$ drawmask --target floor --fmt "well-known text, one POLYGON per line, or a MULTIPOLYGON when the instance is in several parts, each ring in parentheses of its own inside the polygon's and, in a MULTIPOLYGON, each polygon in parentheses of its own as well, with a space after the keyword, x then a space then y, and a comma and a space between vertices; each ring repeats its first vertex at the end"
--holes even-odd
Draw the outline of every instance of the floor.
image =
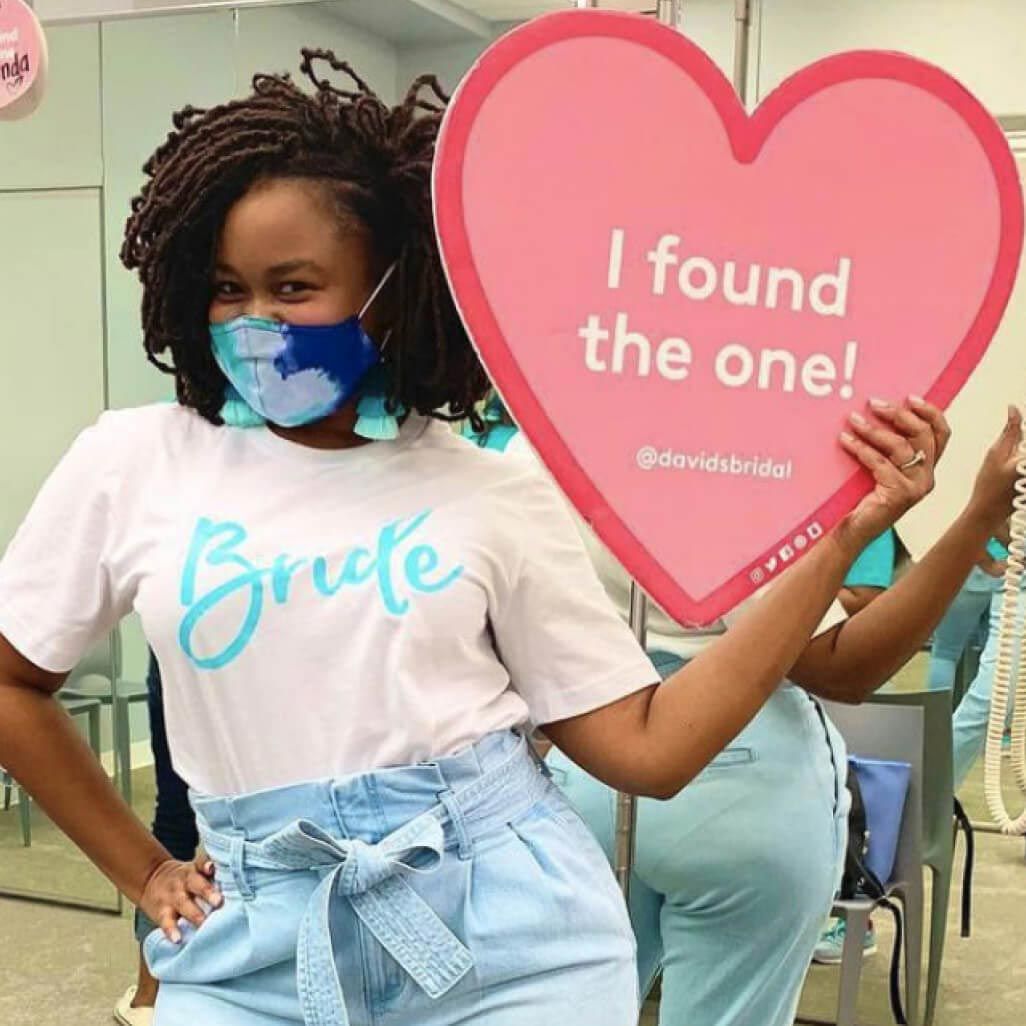
MULTIPOLYGON (((112 1004, 133 979, 137 951, 126 912, 120 916, 0 898, 0 1026, 91 1026, 109 1023, 112 1004)), ((1026 867, 1023 841, 978 834, 977 870, 974 891, 974 930, 971 939, 960 939, 957 920, 958 894, 953 895, 941 1002, 935 1026, 1000 1026, 1022 1022, 1026 996, 1026 867)), ((34 824, 33 849, 21 849, 15 809, 0 814, 0 888, 9 887, 16 876, 38 882, 40 870, 31 870, 30 851, 49 855, 45 876, 52 889, 85 893, 107 901, 112 896, 41 821, 34 824)), ((886 977, 891 933, 887 917, 877 918, 881 951, 866 962, 860 1004, 860 1026, 884 1026, 892 1021, 887 1000, 886 977)), ((837 970, 812 967, 800 1008, 804 1017, 830 1020, 836 995, 837 970)), ((962 796, 973 819, 986 819, 982 793, 982 768, 978 766, 962 796)), ((151 799, 144 771, 137 774, 137 809, 144 815, 151 799)), ((656 1026, 656 1007, 650 1003, 642 1019, 644 1026, 656 1026)), ((674 1023, 665 1026, 706 1026, 674 1023)), ((955 874, 960 879, 961 858, 955 874)))

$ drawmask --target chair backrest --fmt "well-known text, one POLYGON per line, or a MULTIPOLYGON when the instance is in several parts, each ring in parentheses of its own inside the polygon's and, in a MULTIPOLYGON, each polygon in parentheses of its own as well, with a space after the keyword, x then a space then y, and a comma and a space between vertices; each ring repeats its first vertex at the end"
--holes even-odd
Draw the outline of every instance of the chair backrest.
POLYGON ((111 682, 111 687, 120 676, 121 666, 121 647, 119 630, 115 628, 111 633, 105 636, 93 645, 70 673, 65 686, 74 687, 75 682, 87 677, 101 677, 111 682))
POLYGON ((923 857, 927 863, 934 865, 951 859, 953 847, 952 821, 954 792, 951 718, 952 714, 952 693, 948 689, 901 692, 888 688, 875 693, 870 700, 873 704, 922 708, 924 713, 923 788, 923 857))
POLYGON ((823 707, 844 738, 850 754, 877 759, 908 762, 911 767, 909 787, 897 849, 892 882, 912 881, 922 873, 922 831, 924 714, 922 708, 873 704, 850 706, 826 702, 823 707))

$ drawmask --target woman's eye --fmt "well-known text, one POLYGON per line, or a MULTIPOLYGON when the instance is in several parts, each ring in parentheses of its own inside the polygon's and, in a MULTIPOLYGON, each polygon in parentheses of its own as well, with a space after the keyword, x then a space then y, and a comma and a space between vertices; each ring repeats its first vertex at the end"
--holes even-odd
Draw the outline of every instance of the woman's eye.
POLYGON ((310 286, 302 282, 283 282, 279 288, 280 293, 285 296, 296 296, 310 290, 310 286))
POLYGON ((215 295, 220 298, 233 298, 241 295, 241 289, 233 282, 224 281, 215 283, 215 295))

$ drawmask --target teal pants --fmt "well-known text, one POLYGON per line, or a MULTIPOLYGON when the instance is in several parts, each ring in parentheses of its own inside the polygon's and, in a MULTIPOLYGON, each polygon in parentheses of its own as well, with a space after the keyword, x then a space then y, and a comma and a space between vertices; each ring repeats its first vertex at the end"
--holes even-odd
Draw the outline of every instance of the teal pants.
MULTIPOLYGON (((640 991, 645 996, 662 970, 661 1026, 792 1026, 802 984, 840 882, 850 800, 845 785, 846 754, 843 741, 807 693, 789 685, 781 688, 753 721, 677 798, 667 802, 643 799, 638 802, 637 853, 629 907, 637 942, 640 991)), ((555 777, 610 857, 613 851, 615 795, 554 750, 548 759, 555 777)))
POLYGON ((1002 579, 992 577, 976 566, 970 574, 965 583, 934 632, 928 674, 928 689, 933 690, 953 689, 957 666, 969 644, 980 631, 987 619, 993 595, 1001 589, 1002 579))
MULTIPOLYGON (((981 657, 978 672, 955 712, 953 720, 953 756, 955 789, 960 788, 985 746, 1000 637, 1001 616, 1004 594, 1001 590, 991 597, 990 627, 986 645, 981 657)), ((1015 680, 1021 655, 1022 640, 1026 618, 1026 592, 1020 592, 1013 637, 1017 640, 1013 650, 1012 681, 1008 713, 1010 718, 1013 709, 1015 680)))

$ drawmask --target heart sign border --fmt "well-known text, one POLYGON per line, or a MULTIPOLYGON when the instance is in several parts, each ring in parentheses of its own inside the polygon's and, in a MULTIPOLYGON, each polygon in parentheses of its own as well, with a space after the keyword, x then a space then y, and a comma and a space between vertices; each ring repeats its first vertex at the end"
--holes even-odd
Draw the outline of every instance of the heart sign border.
POLYGON ((738 163, 754 163, 774 129, 803 102, 831 86, 856 80, 891 79, 923 90, 955 112, 975 135, 993 172, 1001 219, 1000 239, 993 273, 977 315, 952 359, 924 395, 943 409, 951 402, 983 355, 1001 319, 1015 282, 1023 236, 1023 199, 1014 159, 997 122, 963 86, 937 66, 894 52, 853 51, 829 57, 798 71, 779 86, 750 114, 745 111, 728 79, 702 50, 677 31, 641 16, 607 11, 570 10, 547 15, 509 32, 486 51, 462 82, 449 107, 438 142, 434 172, 435 218, 444 265, 458 308, 485 367, 523 431, 573 505, 644 590, 675 619, 684 624, 709 624, 756 590, 792 561, 775 559, 783 546, 812 525, 812 541, 843 518, 873 487, 868 475, 856 467, 841 487, 775 545, 706 595, 693 596, 677 583, 605 501, 536 398, 516 361, 514 340, 506 339, 475 264, 462 196, 465 158, 474 125, 493 91, 513 69, 544 48, 585 37, 606 37, 637 45, 673 63, 701 89, 718 114, 738 163))

